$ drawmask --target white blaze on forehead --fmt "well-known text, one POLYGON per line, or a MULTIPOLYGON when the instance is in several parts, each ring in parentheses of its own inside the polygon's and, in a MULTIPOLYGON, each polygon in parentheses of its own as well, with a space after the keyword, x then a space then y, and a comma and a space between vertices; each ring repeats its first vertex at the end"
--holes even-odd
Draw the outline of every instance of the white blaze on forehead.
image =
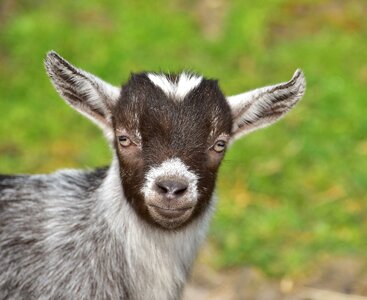
POLYGON ((142 191, 145 197, 148 198, 156 194, 155 188, 156 181, 162 179, 171 179, 180 181, 183 181, 188 184, 187 195, 190 201, 195 201, 198 197, 197 185, 198 183, 198 177, 196 174, 189 170, 187 166, 178 158, 175 158, 166 160, 157 167, 152 167, 148 172, 145 177, 146 181, 142 189, 142 191))
POLYGON ((163 74, 153 74, 151 73, 147 75, 154 85, 160 88, 167 96, 172 97, 181 101, 186 95, 200 84, 202 80, 201 76, 185 73, 180 74, 177 80, 172 81, 163 74))

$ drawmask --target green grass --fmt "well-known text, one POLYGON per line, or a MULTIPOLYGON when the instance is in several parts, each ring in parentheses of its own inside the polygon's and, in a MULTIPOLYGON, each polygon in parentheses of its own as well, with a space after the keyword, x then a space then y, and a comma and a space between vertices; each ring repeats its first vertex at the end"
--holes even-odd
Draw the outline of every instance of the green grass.
POLYGON ((218 267, 253 264, 272 276, 292 276, 304 272, 324 258, 339 255, 353 255, 367 258, 367 130, 366 105, 367 85, 366 44, 367 28, 364 12, 367 8, 364 0, 338 1, 329 0, 317 1, 307 0, 233 1, 223 5, 223 20, 212 18, 221 26, 212 34, 207 34, 207 22, 197 1, 188 0, 130 1, 110 0, 102 2, 94 0, 74 1, 4 1, 0 5, 0 173, 25 173, 47 172, 63 167, 91 167, 108 164, 111 154, 98 129, 74 112, 60 100, 45 75, 42 61, 47 51, 53 48, 74 63, 114 84, 121 84, 133 71, 150 70, 176 71, 188 68, 219 79, 226 94, 234 94, 256 87, 289 79, 296 68, 301 67, 306 74, 308 89, 303 101, 285 119, 273 126, 250 135, 232 146, 221 168, 218 185, 220 198, 218 210, 211 227, 210 241, 213 248, 212 263, 218 267))

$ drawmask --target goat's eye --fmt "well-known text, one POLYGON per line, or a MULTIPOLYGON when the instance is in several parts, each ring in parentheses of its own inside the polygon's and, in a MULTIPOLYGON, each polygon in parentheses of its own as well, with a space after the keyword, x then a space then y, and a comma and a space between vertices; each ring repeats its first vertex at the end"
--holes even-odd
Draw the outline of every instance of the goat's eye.
POLYGON ((222 140, 218 140, 213 146, 212 149, 217 152, 219 153, 224 151, 226 147, 226 142, 222 140))
POLYGON ((118 138, 119 142, 122 147, 127 147, 131 145, 132 143, 131 139, 129 137, 122 135, 124 136, 119 136, 118 138))

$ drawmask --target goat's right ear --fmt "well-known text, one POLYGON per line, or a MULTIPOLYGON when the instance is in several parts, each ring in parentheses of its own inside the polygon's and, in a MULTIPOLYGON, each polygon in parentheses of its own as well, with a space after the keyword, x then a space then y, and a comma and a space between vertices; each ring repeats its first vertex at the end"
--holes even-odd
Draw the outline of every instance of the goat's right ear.
POLYGON ((53 84, 60 95, 65 99, 68 104, 100 126, 105 132, 109 136, 112 132, 111 108, 118 100, 120 93, 120 89, 109 84, 89 73, 75 67, 69 63, 55 52, 50 50, 45 60, 45 66, 48 74, 53 84))

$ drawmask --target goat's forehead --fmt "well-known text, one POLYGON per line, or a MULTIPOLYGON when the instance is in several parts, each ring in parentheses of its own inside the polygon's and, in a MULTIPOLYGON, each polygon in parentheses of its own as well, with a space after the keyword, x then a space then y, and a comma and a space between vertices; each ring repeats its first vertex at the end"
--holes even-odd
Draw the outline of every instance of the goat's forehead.
POLYGON ((198 75, 186 73, 182 73, 177 75, 172 75, 152 73, 141 73, 137 74, 133 74, 128 82, 122 87, 121 96, 115 108, 114 113, 117 122, 124 126, 130 127, 151 126, 162 129, 162 126, 167 128, 178 127, 196 128, 200 127, 212 130, 218 127, 218 130, 229 131, 231 126, 230 110, 228 105, 215 80, 206 79, 198 75))
POLYGON ((156 87, 162 90, 166 96, 175 101, 180 101, 184 99, 192 90, 199 86, 203 79, 202 76, 190 73, 184 72, 178 75, 172 75, 152 73, 147 73, 146 75, 149 79, 154 85, 156 87))

